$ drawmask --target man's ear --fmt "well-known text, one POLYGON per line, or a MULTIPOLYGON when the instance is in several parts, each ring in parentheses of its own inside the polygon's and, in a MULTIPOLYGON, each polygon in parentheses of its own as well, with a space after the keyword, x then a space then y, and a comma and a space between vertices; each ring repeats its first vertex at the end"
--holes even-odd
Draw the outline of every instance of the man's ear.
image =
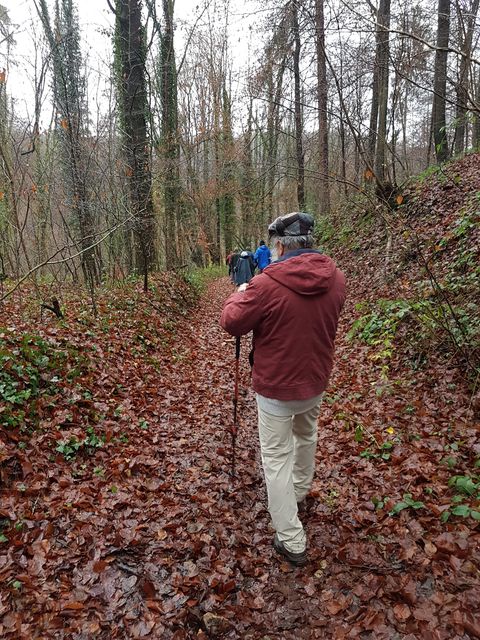
POLYGON ((278 240, 275 244, 275 248, 278 256, 279 257, 283 256, 284 252, 284 248, 283 244, 279 241, 278 240))

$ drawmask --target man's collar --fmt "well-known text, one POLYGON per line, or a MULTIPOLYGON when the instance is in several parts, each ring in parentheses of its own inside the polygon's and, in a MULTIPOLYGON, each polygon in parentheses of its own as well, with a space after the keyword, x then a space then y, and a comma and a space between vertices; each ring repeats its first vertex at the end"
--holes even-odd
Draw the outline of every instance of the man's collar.
POLYGON ((319 250, 310 248, 303 248, 301 249, 297 249, 286 252, 285 254, 275 260, 275 262, 278 262, 286 260, 286 259, 300 255, 311 253, 318 254, 319 254, 323 253, 319 250))

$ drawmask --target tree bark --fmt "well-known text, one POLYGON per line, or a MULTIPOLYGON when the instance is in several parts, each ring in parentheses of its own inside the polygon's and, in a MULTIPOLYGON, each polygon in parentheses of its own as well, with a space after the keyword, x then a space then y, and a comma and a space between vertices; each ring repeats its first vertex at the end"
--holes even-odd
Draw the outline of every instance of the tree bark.
POLYGON ((466 122, 469 102, 469 83, 471 72, 471 66, 470 57, 472 53, 472 44, 476 18, 478 12, 480 0, 473 0, 470 8, 465 18, 457 0, 456 4, 459 27, 459 32, 460 48, 463 54, 460 58, 459 68, 456 92, 455 143, 455 154, 461 154, 465 151, 467 124, 466 122))
POLYGON ((61 142, 64 163, 63 170, 70 207, 80 234, 79 244, 81 251, 80 261, 84 277, 90 289, 100 281, 100 272, 93 244, 96 225, 88 186, 89 180, 83 144, 87 133, 87 112, 85 79, 82 73, 82 60, 78 20, 71 0, 63 0, 55 5, 55 20, 53 29, 46 0, 39 0, 39 4, 36 8, 43 26, 50 49, 53 66, 53 99, 58 118, 57 134, 61 142))
MULTIPOLYGON (((371 103, 370 110, 370 119, 368 135, 368 146, 367 150, 368 160, 371 167, 374 167, 375 152, 377 136, 378 114, 379 108, 378 93, 378 89, 380 66, 380 62, 379 58, 380 54, 379 47, 379 30, 377 25, 376 30, 376 41, 375 58, 373 71, 371 103)), ((377 23, 379 19, 379 9, 375 15, 377 23)))
POLYGON ((449 153, 448 140, 446 130, 446 96, 447 64, 450 23, 450 0, 438 0, 438 23, 435 59, 434 80, 434 90, 432 110, 432 125, 437 163, 441 163, 445 161, 449 158, 449 153))
POLYGON ((173 20, 174 4, 173 0, 163 0, 164 31, 161 37, 161 101, 162 107, 161 130, 161 149, 164 165, 164 214, 166 222, 166 260, 168 269, 175 266, 181 261, 178 236, 180 232, 181 220, 181 192, 179 172, 178 114, 177 89, 177 77, 174 46, 174 27, 173 20))
MULTIPOLYGON (((474 119, 472 137, 472 144, 474 149, 478 150, 480 147, 480 112, 476 111, 474 119)), ((475 84, 475 102, 478 106, 480 103, 480 71, 478 73, 475 84)))
MULTIPOLYGON (((320 178, 319 183, 320 187, 319 192, 319 206, 322 214, 328 215, 330 211, 329 159, 328 123, 327 108, 328 91, 326 65, 325 38, 324 13, 324 0, 315 0, 316 45, 317 63, 317 88, 318 110, 319 152, 319 170, 320 178)), ((342 145, 344 145, 344 135, 342 138, 342 145)))
POLYGON ((303 112, 301 98, 301 84, 300 65, 301 43, 298 16, 298 11, 297 4, 294 0, 291 5, 292 9, 292 22, 294 41, 293 61, 294 83, 295 109, 295 130, 296 148, 297 170, 297 198, 299 211, 303 211, 305 207, 305 171, 303 141, 303 112))
POLYGON ((222 114, 223 146, 223 163, 222 188, 224 237, 225 253, 227 255, 233 250, 233 246, 235 229, 235 205, 234 194, 235 190, 234 151, 234 146, 231 116, 231 99, 226 86, 225 79, 222 91, 222 114))
POLYGON ((390 0, 380 0, 377 22, 377 50, 378 54, 377 58, 378 68, 378 122, 376 140, 375 163, 374 165, 377 183, 381 188, 386 180, 387 119, 388 103, 389 71, 389 39, 390 17, 390 0))
POLYGON ((283 79, 286 66, 286 58, 284 53, 282 58, 275 78, 273 72, 274 66, 272 63, 271 75, 269 82, 270 89, 268 95, 269 98, 267 120, 266 153, 266 180, 265 211, 267 219, 262 221, 261 226, 263 230, 264 225, 274 217, 273 196, 277 173, 276 165, 277 161, 279 132, 281 116, 280 111, 280 103, 283 85, 283 79))
POLYGON ((151 168, 149 139, 147 129, 147 95, 145 75, 145 58, 144 31, 141 19, 142 0, 116 0, 116 34, 115 38, 117 75, 118 79, 120 120, 126 164, 126 174, 129 190, 131 214, 133 218, 135 269, 144 276, 144 287, 147 287, 148 272, 156 264, 155 245, 155 223, 153 209, 151 168))

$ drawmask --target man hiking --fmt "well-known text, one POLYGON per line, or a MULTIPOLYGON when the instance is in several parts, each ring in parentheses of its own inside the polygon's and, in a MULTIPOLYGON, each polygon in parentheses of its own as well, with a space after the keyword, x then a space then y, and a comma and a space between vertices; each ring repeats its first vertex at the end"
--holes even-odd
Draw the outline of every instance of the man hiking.
POLYGON ((257 249, 254 255, 254 260, 260 273, 262 272, 264 268, 270 264, 271 260, 271 253, 269 249, 265 244, 264 240, 261 240, 257 249))
POLYGON ((268 497, 268 506, 275 532, 274 549, 294 565, 303 565, 307 561, 306 534, 298 516, 298 504, 305 500, 313 481, 317 435, 317 423, 322 395, 327 385, 333 364, 334 342, 339 316, 345 300, 345 281, 343 273, 338 269, 332 259, 313 248, 313 217, 306 213, 290 213, 275 220, 269 227, 270 243, 279 258, 227 299, 220 320, 222 327, 232 335, 240 336, 253 331, 254 355, 252 382, 256 394, 261 455, 268 497))

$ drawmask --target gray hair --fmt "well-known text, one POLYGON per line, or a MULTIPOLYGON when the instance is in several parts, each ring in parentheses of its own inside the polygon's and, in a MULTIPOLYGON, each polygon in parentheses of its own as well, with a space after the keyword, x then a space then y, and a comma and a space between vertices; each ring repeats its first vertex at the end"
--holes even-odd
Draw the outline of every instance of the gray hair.
POLYGON ((314 247, 314 240, 313 236, 309 234, 310 235, 294 236, 281 236, 273 235, 270 239, 270 243, 273 248, 278 241, 285 249, 285 251, 290 251, 298 249, 306 249, 314 247))

